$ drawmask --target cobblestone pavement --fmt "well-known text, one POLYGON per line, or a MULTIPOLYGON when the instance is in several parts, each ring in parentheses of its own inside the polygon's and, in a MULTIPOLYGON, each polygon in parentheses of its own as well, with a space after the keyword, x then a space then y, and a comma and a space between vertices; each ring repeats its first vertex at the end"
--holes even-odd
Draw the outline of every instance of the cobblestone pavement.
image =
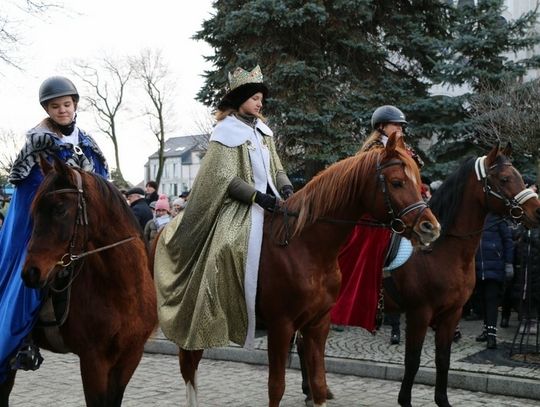
MULTIPOLYGON (((201 407, 219 407, 224 406, 247 407, 267 406, 267 366, 203 359, 200 366, 199 377, 199 400, 201 407)), ((60 407, 84 406, 84 399, 80 377, 77 357, 73 355, 58 355, 44 351, 45 362, 37 372, 19 372, 11 400, 11 405, 17 407, 60 407)), ((171 355, 147 354, 143 358, 125 393, 123 406, 129 407, 168 406, 185 406, 185 394, 176 357, 171 355)), ((328 373, 328 383, 336 394, 336 399, 328 402, 328 407, 377 406, 395 406, 399 389, 399 382, 328 373)), ((539 406, 540 402, 532 400, 454 389, 449 389, 449 397, 454 406, 476 407, 481 406, 539 406)), ((301 377, 299 371, 290 368, 287 372, 287 386, 281 407, 305 406, 301 392, 301 377)), ((433 387, 423 385, 416 385, 413 390, 413 402, 415 406, 433 406, 433 387)))

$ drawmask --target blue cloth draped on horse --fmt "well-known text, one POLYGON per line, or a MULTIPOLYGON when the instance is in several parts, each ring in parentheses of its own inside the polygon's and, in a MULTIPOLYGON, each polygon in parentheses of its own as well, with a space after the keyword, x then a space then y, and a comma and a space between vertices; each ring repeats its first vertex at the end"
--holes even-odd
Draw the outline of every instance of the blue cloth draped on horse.
POLYGON ((74 136, 78 137, 78 146, 63 142, 61 138, 45 126, 40 125, 28 133, 26 145, 17 157, 9 178, 16 186, 4 224, 0 232, 0 384, 6 380, 6 375, 10 368, 10 360, 16 353, 36 322, 42 299, 41 290, 27 288, 21 278, 21 271, 26 257, 27 247, 32 231, 32 221, 30 217, 30 207, 43 176, 37 162, 40 153, 50 159, 54 155, 71 165, 95 172, 106 178, 108 177, 108 168, 103 155, 91 137, 75 127, 74 136))

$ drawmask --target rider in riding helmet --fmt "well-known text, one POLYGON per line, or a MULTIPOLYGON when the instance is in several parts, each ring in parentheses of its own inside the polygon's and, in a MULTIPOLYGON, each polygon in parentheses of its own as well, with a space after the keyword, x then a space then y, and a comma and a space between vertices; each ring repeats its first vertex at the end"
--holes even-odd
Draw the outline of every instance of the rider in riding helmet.
MULTIPOLYGON (((382 273, 393 232, 387 228, 365 225, 356 225, 347 241, 341 249, 338 259, 342 275, 342 282, 339 296, 331 312, 331 320, 333 324, 359 326, 373 332, 379 327, 382 310, 378 308, 382 284, 382 273)), ((371 120, 372 132, 361 147, 360 151, 367 151, 373 148, 381 148, 385 146, 389 136, 394 133, 402 137, 407 123, 404 113, 396 107, 391 105, 385 105, 377 108, 373 113, 371 120)), ((390 344, 399 344, 400 336, 399 325, 394 316, 392 324, 393 328, 390 344)), ((407 146, 408 151, 420 167, 423 163, 411 148, 407 146)))
POLYGON ((39 156, 51 161, 56 157, 71 166, 94 172, 108 179, 108 169, 105 157, 91 136, 76 126, 76 112, 79 99, 78 91, 72 81, 62 76, 54 76, 44 80, 39 89, 39 102, 47 114, 47 118, 27 132, 25 144, 14 161, 8 180, 16 186, 6 217, 4 225, 0 231, 0 318, 0 383, 10 382, 14 379, 15 369, 36 369, 42 360, 38 350, 31 341, 30 334, 37 320, 40 307, 45 298, 43 290, 27 288, 21 278, 21 271, 25 260, 28 242, 32 231, 31 204, 43 177, 39 164, 39 156))

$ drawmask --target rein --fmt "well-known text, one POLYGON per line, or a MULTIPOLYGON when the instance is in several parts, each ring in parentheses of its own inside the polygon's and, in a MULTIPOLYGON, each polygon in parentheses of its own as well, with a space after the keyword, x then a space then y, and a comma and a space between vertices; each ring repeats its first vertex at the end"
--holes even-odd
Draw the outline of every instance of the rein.
MULTIPOLYGON (((362 225, 374 227, 391 228, 394 233, 398 234, 402 234, 407 230, 407 226, 401 218, 406 215, 416 210, 419 210, 411 228, 413 229, 421 215, 428 206, 423 200, 412 204, 404 208, 396 214, 387 187, 386 179, 383 175, 382 170, 391 166, 398 165, 403 165, 403 162, 399 160, 392 160, 382 165, 377 161, 376 173, 384 198, 385 205, 387 209, 387 213, 393 217, 390 223, 386 223, 378 221, 337 219, 328 217, 320 217, 315 220, 317 222, 323 222, 337 224, 343 224, 362 225)), ((284 220, 285 238, 276 244, 284 247, 288 245, 291 237, 289 219, 291 217, 296 218, 299 216, 299 212, 290 212, 285 206, 276 207, 272 214, 270 229, 273 230, 273 221, 276 213, 282 213, 284 220)))
MULTIPOLYGON (((76 182, 76 188, 64 188, 49 192, 45 195, 72 193, 77 194, 77 215, 74 226, 72 235, 69 244, 69 251, 62 256, 60 260, 56 262, 49 272, 48 276, 51 276, 51 271, 58 266, 65 269, 72 265, 72 263, 85 258, 86 256, 110 249, 117 246, 127 243, 135 239, 134 236, 91 250, 83 251, 77 254, 73 253, 75 247, 78 228, 80 226, 84 227, 84 234, 86 238, 82 246, 85 249, 88 238, 87 231, 88 221, 87 206, 83 188, 82 177, 78 171, 70 170, 75 174, 76 182)), ((52 290, 56 292, 62 291, 70 287, 75 279, 79 274, 82 267, 82 263, 77 273, 73 273, 69 284, 61 290, 52 290)), ((46 285, 52 288, 51 283, 54 277, 50 279, 48 277, 46 285)))
MULTIPOLYGON (((504 202, 505 206, 508 207, 508 215, 502 219, 494 223, 484 227, 479 230, 461 235, 457 234, 447 234, 446 236, 465 239, 482 233, 491 227, 510 219, 514 222, 519 221, 524 215, 524 211, 521 205, 531 198, 538 198, 538 194, 529 188, 526 188, 517 194, 512 198, 507 198, 497 184, 496 191, 489 180, 489 172, 498 166, 495 164, 486 169, 486 163, 485 165, 486 156, 483 156, 476 159, 474 167, 477 180, 483 183, 483 189, 485 196, 486 206, 489 212, 489 196, 491 195, 504 202)), ((503 165, 511 166, 511 163, 504 163, 503 165)))

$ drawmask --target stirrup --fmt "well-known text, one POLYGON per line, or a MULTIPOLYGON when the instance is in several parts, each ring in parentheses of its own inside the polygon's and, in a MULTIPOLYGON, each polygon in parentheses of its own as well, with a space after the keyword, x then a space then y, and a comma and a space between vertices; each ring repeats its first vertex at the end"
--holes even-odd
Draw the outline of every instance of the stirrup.
POLYGON ((31 342, 26 342, 22 347, 17 353, 10 361, 11 369, 14 370, 22 370, 26 371, 30 370, 34 371, 38 369, 41 365, 44 359, 41 354, 38 346, 31 342))

